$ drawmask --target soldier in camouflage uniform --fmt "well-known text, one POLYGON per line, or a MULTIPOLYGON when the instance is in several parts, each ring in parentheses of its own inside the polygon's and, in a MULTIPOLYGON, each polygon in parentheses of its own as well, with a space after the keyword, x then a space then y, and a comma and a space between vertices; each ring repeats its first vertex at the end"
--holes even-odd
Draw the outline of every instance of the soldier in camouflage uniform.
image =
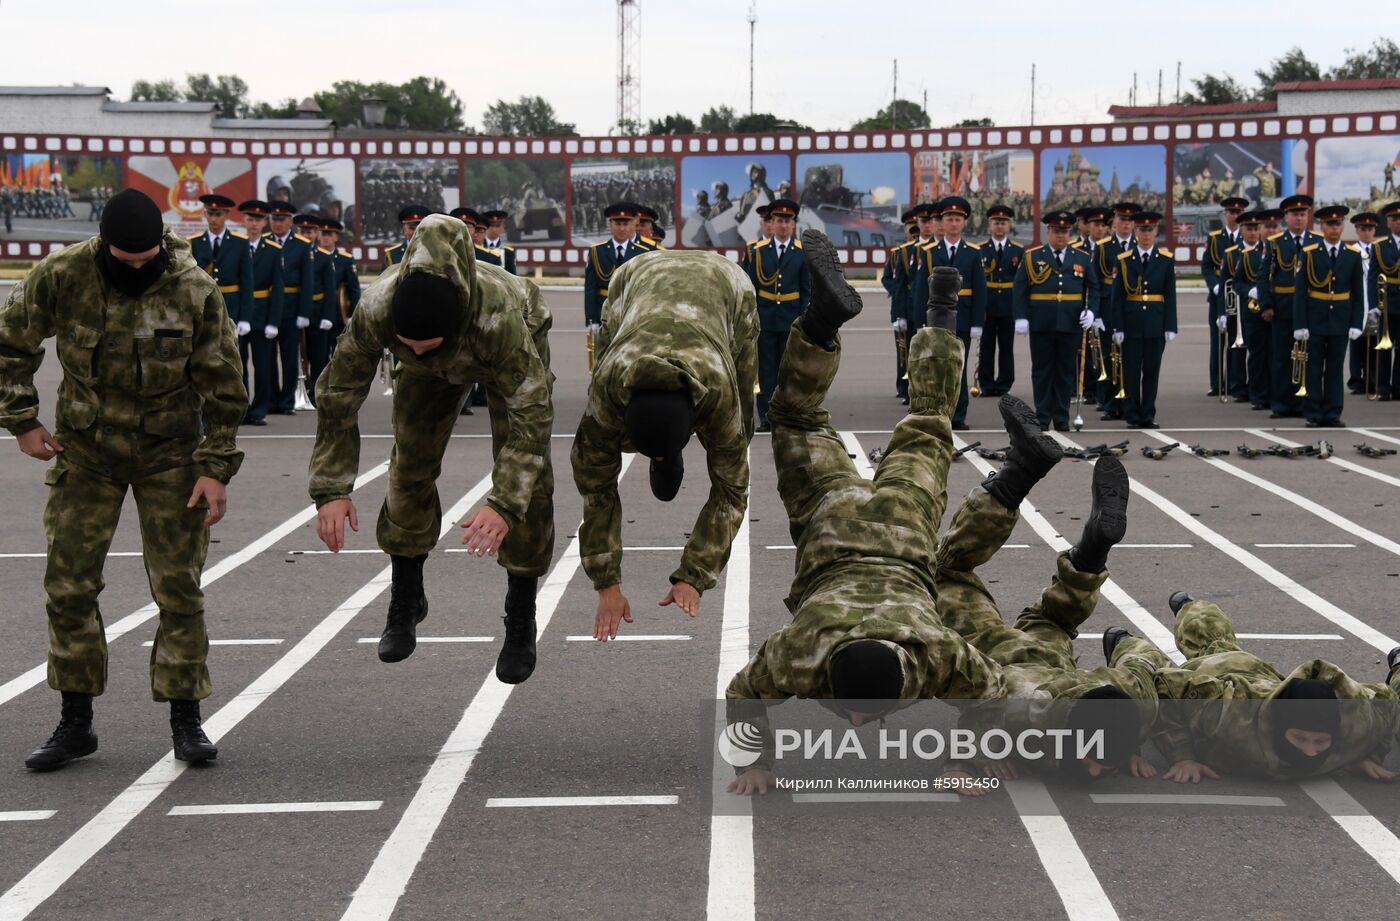
POLYGON ((1397 728, 1397 693, 1400 689, 1400 648, 1390 651, 1388 682, 1363 684, 1349 677, 1337 666, 1319 658, 1304 663, 1286 675, 1267 662, 1241 649, 1229 619, 1216 604, 1193 600, 1186 592, 1172 595, 1176 645, 1187 660, 1182 666, 1159 670, 1155 681, 1163 704, 1155 743, 1172 766, 1163 778, 1183 783, 1219 778, 1219 771, 1278 780, 1299 780, 1351 767, 1370 779, 1389 781, 1400 777, 1382 766, 1397 728))
POLYGON ((234 437, 248 405, 234 328, 214 281, 196 265, 187 242, 163 228, 159 206, 140 192, 126 190, 113 197, 104 209, 100 235, 46 257, 12 291, 0 312, 0 424, 16 436, 23 453, 40 460, 58 459, 44 478, 50 490, 44 515, 47 548, 45 583, 50 644, 47 682, 63 694, 62 719, 52 737, 25 762, 33 770, 50 770, 97 750, 97 738, 92 728, 92 698, 105 692, 108 652, 98 603, 104 563, 128 488, 133 491, 141 526, 143 556, 159 618, 150 665, 151 690, 156 701, 170 701, 175 758, 195 763, 218 755, 201 727, 198 701, 211 694, 201 580, 209 529, 226 511, 225 487, 243 461, 234 437), (57 438, 38 421, 39 401, 33 378, 43 358, 42 341, 54 335, 63 374, 55 411, 57 438))
MULTIPOLYGON (((930 285, 928 326, 913 337, 908 354, 911 412, 897 426, 872 482, 859 475, 821 405, 840 365, 839 326, 859 313, 861 300, 842 278, 834 247, 824 235, 808 229, 802 239, 813 280, 813 295, 807 311, 794 323, 770 410, 779 489, 797 546, 796 575, 786 602, 794 621, 769 637, 729 685, 730 717, 762 724, 761 703, 794 697, 823 700, 857 726, 902 703, 931 698, 982 699, 1003 697, 1005 690, 1000 667, 941 623, 935 601, 935 533, 946 506, 946 478, 953 448, 950 418, 959 392, 964 348, 954 331, 959 276, 955 268, 936 268, 930 285), (861 711, 846 708, 849 701, 863 701, 861 711)), ((764 792, 772 778, 762 760, 732 783, 732 793, 764 792)))
POLYGON ((755 293, 744 271, 720 254, 661 252, 652 257, 628 261, 614 271, 595 348, 597 360, 590 382, 588 404, 571 449, 574 477, 585 504, 579 536, 582 564, 599 595, 594 637, 601 640, 615 638, 620 620, 632 621, 630 607, 621 590, 622 516, 617 487, 623 452, 633 450, 649 456, 652 493, 665 502, 676 496, 683 475, 682 450, 693 432, 706 450, 710 494, 692 530, 662 606, 675 603, 690 617, 698 612, 701 594, 715 585, 747 508, 749 479, 748 448, 754 429, 753 389, 757 378, 757 317, 755 293))
POLYGON ((318 386, 318 430, 310 468, 310 494, 319 509, 318 532, 332 552, 343 547, 345 519, 357 530, 358 519, 350 494, 359 465, 358 412, 375 380, 383 349, 396 356, 393 415, 395 443, 391 455, 388 490, 378 521, 377 542, 392 560, 393 580, 387 623, 378 647, 381 660, 396 663, 414 652, 417 624, 428 614, 421 569, 440 532, 441 507, 435 484, 456 417, 473 381, 487 381, 494 464, 487 503, 465 522, 467 552, 495 555, 508 574, 504 644, 497 662, 496 675, 507 684, 526 681, 535 665, 535 598, 539 577, 546 573, 553 552, 553 477, 549 451, 553 413, 548 338, 552 318, 535 284, 475 260, 468 225, 447 215, 428 215, 418 227, 401 260, 365 291, 318 386))

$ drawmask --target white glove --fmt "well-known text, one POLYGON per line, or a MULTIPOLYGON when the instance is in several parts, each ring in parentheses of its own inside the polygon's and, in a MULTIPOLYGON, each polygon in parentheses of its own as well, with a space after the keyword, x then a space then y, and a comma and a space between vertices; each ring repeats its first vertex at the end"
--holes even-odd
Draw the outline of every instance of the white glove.
POLYGON ((1125 339, 1125 333, 1122 331, 1115 331, 1112 335, 1112 341, 1117 344, 1122 344, 1125 339))
POLYGON ((1358 328, 1350 328, 1348 331, 1348 336, 1349 340, 1357 340, 1362 334, 1362 330, 1358 328))
POLYGON ((1096 318, 1093 323, 1093 328, 1101 333, 1107 330, 1104 322, 1102 319, 1096 318))
POLYGON ((1087 330, 1093 327, 1094 315, 1092 311, 1084 309, 1079 316, 1079 324, 1083 330, 1087 330))
POLYGON ((587 326, 587 330, 595 335, 600 332, 601 328, 601 323, 588 323, 587 326))
POLYGON ((248 335, 251 330, 251 324, 245 321, 238 321, 236 324, 236 331, 238 336, 241 337, 248 335))
POLYGON ((1166 331, 1164 335, 1165 335, 1165 341, 1169 342, 1173 341, 1176 337, 1177 333, 1173 331, 1166 331))
POLYGON ((333 324, 331 320, 327 319, 322 319, 319 323, 319 329, 322 331, 328 331, 332 329, 333 324))
POLYGON ((980 339, 983 333, 983 327, 973 326, 970 330, 970 339, 980 339))
POLYGON ((264 331, 265 338, 270 339, 275 339, 277 336, 279 331, 277 326, 269 324, 265 326, 264 331))
POLYGON ((1226 315, 1222 315, 1217 318, 1216 323, 1218 329, 1224 332, 1227 328, 1228 322, 1228 318, 1226 315))
POLYGON ((1258 301, 1258 290, 1257 286, 1255 287, 1251 287, 1248 293, 1248 298, 1258 301))
POLYGON ((1029 331, 1029 323, 1028 319, 1017 319, 1015 322, 1015 335, 1026 335, 1029 331))
POLYGON ((1221 285, 1217 284, 1212 286, 1211 291, 1212 294, 1218 295, 1220 290, 1220 286, 1221 285))
POLYGON ((1309 329, 1295 329, 1293 332, 1294 341, 1307 341, 1309 338, 1309 329))
POLYGON ((310 323, 309 318, 298 316, 296 320, 296 327, 299 329, 305 329, 309 327, 310 323))
POLYGON ((908 324, 906 319, 899 319, 892 322, 892 329, 896 332, 906 332, 908 324))
POLYGON ((1380 318, 1380 312, 1379 308, 1371 308, 1368 312, 1368 319, 1374 322, 1378 322, 1380 318))

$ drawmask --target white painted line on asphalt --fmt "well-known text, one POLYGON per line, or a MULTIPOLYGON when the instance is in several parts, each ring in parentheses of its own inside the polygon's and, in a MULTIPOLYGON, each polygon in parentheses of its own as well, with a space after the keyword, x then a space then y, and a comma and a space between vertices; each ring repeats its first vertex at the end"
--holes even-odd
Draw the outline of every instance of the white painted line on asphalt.
MULTIPOLYGON (((17 553, 0 553, 0 559, 43 559, 47 558, 48 553, 17 553)), ((139 551, 109 551, 105 558, 139 558, 143 556, 143 553, 139 551)))
POLYGON ((1114 550, 1129 549, 1191 549, 1194 545, 1190 543, 1121 543, 1114 546, 1114 550))
POLYGON ((0 812, 0 822, 41 821, 50 818, 56 814, 56 810, 33 810, 29 811, 16 811, 0 812))
MULTIPOLYGON (((330 555, 334 556, 350 554, 358 555, 381 554, 385 552, 377 548, 369 548, 351 549, 347 548, 335 551, 321 549, 301 550, 291 550, 285 551, 286 555, 294 556, 309 555, 319 556, 324 555, 330 555)), ((454 552, 451 548, 445 552, 454 552)))
POLYGON ((222 815, 273 814, 377 811, 382 805, 382 801, 321 801, 314 802, 244 803, 176 806, 169 810, 167 816, 199 816, 222 815))
POLYGON ((1089 794, 1094 803, 1104 805, 1193 805, 1282 807, 1286 805, 1282 798, 1266 796, 1190 794, 1089 794))
MULTIPOLYGON (((1140 495, 1189 531, 1248 569, 1267 582, 1344 630, 1382 652, 1387 652, 1400 643, 1323 598, 1250 552, 1204 524, 1150 488, 1130 477, 1130 485, 1133 495, 1140 495)), ((1337 526, 1373 543, 1400 555, 1400 546, 1361 527, 1301 496, 1212 458, 1197 458, 1202 461, 1253 483, 1329 521, 1336 519, 1337 526)), ((1147 431, 1150 436, 1161 438, 1154 432, 1147 431)))
MULTIPOLYGON (((1006 788, 1050 881, 1058 893, 1069 921, 1118 921, 1119 917, 1073 834, 1043 783, 1033 778, 1024 777, 1006 788)), ((1169 633, 1110 579, 1100 591, 1149 637, 1169 633)), ((1029 501, 1024 500, 1018 512, 1044 541, 1057 551, 1068 549, 1069 545, 1029 501)), ((962 455, 984 475, 993 469, 987 461, 970 453, 962 455)), ((863 456, 858 440, 852 432, 842 435, 848 451, 863 456)), ((955 433, 952 441, 957 449, 966 445, 955 433)))
MULTIPOLYGON (((654 642, 677 641, 688 641, 693 638, 689 635, 630 635, 621 634, 607 642, 654 642)), ((566 637, 566 642, 599 642, 591 635, 570 635, 566 637)))
MULTIPOLYGON (((462 644, 491 643, 495 641, 495 637, 487 636, 419 636, 416 641, 420 644, 462 644)), ((377 644, 381 637, 362 637, 357 639, 357 644, 377 644)))
MULTIPOLYGON (((0 917, 8 921, 20 921, 34 911, 120 833, 183 773, 187 766, 168 753, 0 897, 0 917)), ((203 722, 210 740, 218 741, 288 682, 346 627, 352 619, 390 587, 391 569, 386 567, 326 617, 254 681, 203 722)), ((458 519, 489 492, 492 477, 486 475, 444 515, 439 540, 456 531, 458 519)))
MULTIPOLYGON (((345 921, 389 920, 473 763, 515 687, 498 681, 493 666, 428 770, 402 816, 379 851, 342 917, 345 921)), ((537 636, 542 636, 551 621, 568 586, 581 565, 578 537, 573 537, 540 588, 536 601, 537 636)), ((624 476, 635 454, 624 454, 619 479, 624 476)))
POLYGON ((1264 549, 1353 549, 1357 546, 1353 543, 1254 543, 1253 547, 1264 549))
POLYGON ((1400 839, 1381 822, 1366 812, 1355 799, 1333 780, 1326 777, 1299 782, 1302 789, 1370 856, 1398 883, 1400 883, 1400 839))
POLYGON ((683 546, 625 546, 623 551, 682 551, 686 548, 683 546))
POLYGON ((881 803, 907 803, 911 802, 926 803, 960 803, 964 798, 955 793, 928 793, 906 792, 882 793, 858 793, 796 793, 791 796, 792 803, 823 804, 881 803))
POLYGON ((853 461, 859 474, 867 479, 874 479, 875 470, 854 432, 850 431, 843 431, 838 433, 853 461))
MULTIPOLYGON (((1400 487, 1400 479, 1374 470, 1369 467, 1335 456, 1327 458, 1328 463, 1363 475, 1369 478, 1386 483, 1390 485, 1400 487)), ((1273 434, 1260 429, 1248 429, 1248 433, 1262 439, 1272 440, 1286 447, 1297 447, 1303 444, 1273 434)), ((1341 446, 1333 445, 1334 451, 1341 446)))
MULTIPOLYGON (((1168 430, 1176 432, 1217 432, 1224 433, 1245 432, 1249 428, 1245 426, 1203 427, 1187 427, 1171 426, 1168 430)), ((1349 431, 1359 434, 1373 435, 1378 438, 1400 444, 1400 437, 1393 437, 1377 434, 1382 431, 1396 431, 1399 427, 1380 426, 1367 429, 1347 429, 1342 431, 1349 431)), ((1137 430, 1128 430, 1120 427, 1098 429, 1086 428, 1077 434, 1086 435, 1097 433, 1116 434, 1122 436, 1133 436, 1137 430)), ((893 430, 852 430, 853 435, 891 435, 893 430)), ((1270 432, 1279 431, 1283 432, 1292 431, 1307 433, 1317 431, 1301 426, 1293 426, 1266 430, 1270 432)), ((964 434, 993 433, 1005 436, 1004 429, 989 429, 972 429, 964 434)), ((1145 434, 1150 430, 1142 430, 1145 434)))
MULTIPOLYGON (((262 638, 264 639, 212 639, 208 641, 211 646, 253 646, 278 645, 284 643, 283 639, 262 638)), ((140 646, 148 648, 153 647, 153 641, 144 641, 140 646)))
POLYGON ((1388 435, 1382 433, 1383 428, 1357 428, 1349 430, 1355 434, 1367 438, 1372 438, 1400 446, 1400 437, 1396 437, 1388 435))
MULTIPOLYGON (((315 518, 316 510, 315 505, 309 505, 244 547, 205 570, 201 579, 201 587, 206 588, 214 582, 250 561, 315 518)), ((44 662, 0 686, 0 706, 47 679, 47 666, 44 662)), ((110 643, 159 614, 157 606, 152 603, 106 626, 106 640, 110 643)), ((356 478, 353 486, 357 489, 386 473, 389 465, 387 461, 372 468, 356 478)))
POLYGON ((573 796, 551 797, 517 797, 491 798, 486 801, 485 808, 543 808, 566 807, 631 806, 665 806, 678 804, 678 795, 625 795, 623 796, 573 796))
MULTIPOLYGON (((1335 634, 1301 634, 1265 633, 1237 633, 1236 639, 1321 641, 1334 640, 1339 641, 1345 638, 1341 635, 1335 634)), ((1102 640, 1102 633, 1081 633, 1076 639, 1083 640, 1087 639, 1102 640)))
MULTIPOLYGON (((766 545, 763 549, 771 551, 795 551, 795 545, 766 545)), ((1020 549, 1018 550, 1030 549, 1030 544, 1008 544, 1003 544, 1002 549, 1020 549)))
MULTIPOLYGON (((707 879, 706 921, 754 921, 756 911, 754 837, 751 799, 726 793, 725 786, 735 776, 733 770, 720 756, 716 745, 712 762, 712 794, 714 798, 729 797, 725 814, 712 814, 710 822, 707 879)), ((720 635, 720 647, 714 701, 724 701, 729 681, 747 664, 750 654, 750 520, 751 503, 746 509, 732 547, 731 556, 725 572, 725 586, 720 635)))

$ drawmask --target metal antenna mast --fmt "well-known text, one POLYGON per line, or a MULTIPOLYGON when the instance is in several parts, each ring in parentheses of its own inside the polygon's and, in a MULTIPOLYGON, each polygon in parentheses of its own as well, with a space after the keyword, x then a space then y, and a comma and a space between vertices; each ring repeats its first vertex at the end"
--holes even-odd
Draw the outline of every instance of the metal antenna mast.
POLYGON ((618 18, 618 84, 617 131, 622 134, 637 134, 640 130, 640 82, 637 59, 639 51, 639 0, 617 0, 618 18))
POLYGON ((749 109, 750 116, 754 113, 754 71, 755 49, 755 35, 757 18, 756 9, 756 0, 751 0, 750 6, 747 18, 750 28, 749 109))

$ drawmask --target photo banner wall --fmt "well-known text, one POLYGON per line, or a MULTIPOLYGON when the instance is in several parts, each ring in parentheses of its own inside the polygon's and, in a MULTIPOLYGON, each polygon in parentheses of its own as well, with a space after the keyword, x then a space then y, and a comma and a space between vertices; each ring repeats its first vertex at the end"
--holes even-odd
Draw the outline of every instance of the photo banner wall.
POLYGON ((358 136, 313 140, 48 136, 0 129, 0 254, 0 258, 33 259, 94 233, 104 199, 121 186, 140 187, 160 203, 171 226, 189 235, 204 226, 198 196, 215 190, 231 197, 277 199, 345 222, 344 244, 362 264, 381 264, 384 249, 401 239, 396 213, 408 203, 445 211, 460 205, 507 212, 507 236, 522 267, 581 270, 588 247, 609 237, 602 209, 617 198, 635 201, 657 210, 667 248, 710 248, 735 258, 758 231, 757 206, 783 196, 801 203, 800 225, 826 231, 851 266, 878 268, 903 235, 898 216, 913 203, 959 194, 973 205, 968 233, 974 241, 986 235, 986 210, 995 203, 1012 207, 1014 236, 1025 244, 1040 242, 1044 211, 1129 199, 1167 215, 1162 241, 1182 263, 1199 263, 1208 232, 1220 225, 1220 200, 1234 194, 1266 207, 1295 192, 1312 193, 1318 201, 1374 210, 1399 197, 1400 124, 1394 111, 1308 117, 1263 117, 902 131, 646 137, 526 138, 358 136))

